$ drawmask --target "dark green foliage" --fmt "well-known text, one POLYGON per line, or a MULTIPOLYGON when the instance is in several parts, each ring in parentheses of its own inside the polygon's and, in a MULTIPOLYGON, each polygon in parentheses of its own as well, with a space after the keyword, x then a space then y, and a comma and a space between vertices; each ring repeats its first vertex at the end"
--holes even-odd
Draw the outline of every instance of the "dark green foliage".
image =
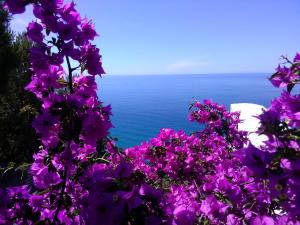
MULTIPOLYGON (((6 11, 1 8, 0 11, 0 93, 4 91, 7 87, 7 83, 9 79, 9 76, 16 67, 17 67, 18 63, 18 59, 17 55, 12 47, 13 37, 13 35, 9 27, 10 16, 9 16, 7 11, 6 11)), ((0 6, 2 2, 1 0, 0 0, 0 6)))
POLYGON ((34 95, 24 90, 24 87, 29 83, 31 75, 29 68, 29 49, 32 45, 30 41, 26 38, 24 34, 15 37, 9 28, 9 24, 10 18, 6 11, 1 8, 0 11, 0 166, 7 165, 8 162, 13 162, 17 164, 20 164, 24 162, 31 162, 33 152, 38 150, 40 143, 34 130, 31 126, 31 122, 37 113, 41 105, 34 95))

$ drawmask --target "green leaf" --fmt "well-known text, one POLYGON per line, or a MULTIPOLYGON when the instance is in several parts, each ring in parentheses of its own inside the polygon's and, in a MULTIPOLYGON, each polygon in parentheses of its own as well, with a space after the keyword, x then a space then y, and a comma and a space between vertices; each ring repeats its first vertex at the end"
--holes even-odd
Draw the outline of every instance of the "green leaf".
POLYGON ((68 85, 68 82, 62 78, 59 78, 56 82, 63 85, 68 85))
POLYGON ((28 169, 28 167, 32 164, 28 163, 23 163, 16 168, 19 170, 24 171, 28 169))

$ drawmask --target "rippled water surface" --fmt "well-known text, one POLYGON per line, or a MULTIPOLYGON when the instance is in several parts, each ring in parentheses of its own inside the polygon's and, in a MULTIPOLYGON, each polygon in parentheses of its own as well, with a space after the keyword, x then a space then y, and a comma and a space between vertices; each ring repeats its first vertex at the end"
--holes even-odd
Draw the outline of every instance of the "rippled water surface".
POLYGON ((261 104, 268 107, 271 99, 275 97, 279 94, 279 90, 273 87, 266 78, 269 74, 210 74, 208 75, 173 75, 131 76, 115 76, 105 75, 102 79, 98 79, 98 94, 100 99, 106 104, 111 104, 113 115, 112 120, 115 127, 111 131, 112 135, 119 138, 119 146, 124 147, 128 147, 136 145, 143 141, 146 141, 158 134, 160 128, 172 128, 176 130, 182 129, 188 133, 199 129, 199 125, 192 123, 187 120, 188 112, 188 108, 193 99, 211 99, 224 105, 229 108, 231 103, 240 103, 244 102, 261 104))

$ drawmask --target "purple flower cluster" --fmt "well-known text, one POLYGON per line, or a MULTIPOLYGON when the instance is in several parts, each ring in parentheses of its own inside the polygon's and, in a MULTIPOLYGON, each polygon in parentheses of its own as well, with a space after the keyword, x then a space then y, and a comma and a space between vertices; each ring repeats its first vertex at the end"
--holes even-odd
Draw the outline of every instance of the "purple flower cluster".
POLYGON ((4 5, 12 14, 23 13, 28 4, 33 4, 33 13, 37 20, 28 24, 27 35, 35 43, 30 52, 32 79, 26 88, 33 93, 42 103, 42 108, 32 125, 40 136, 43 145, 35 155, 30 170, 33 184, 0 189, 0 224, 101 224, 106 225, 137 224, 154 225, 166 224, 175 225, 220 224, 241 225, 248 224, 269 225, 300 224, 300 94, 293 94, 293 88, 300 82, 300 57, 298 53, 292 62, 287 59, 284 66, 279 66, 276 72, 270 79, 274 86, 285 88, 281 96, 273 100, 271 106, 259 116, 261 124, 258 133, 267 136, 268 140, 259 149, 247 141, 247 133, 238 129, 239 113, 230 113, 224 107, 205 99, 203 103, 197 101, 191 105, 189 119, 205 126, 199 131, 189 135, 181 131, 176 132, 171 129, 162 129, 158 136, 138 146, 123 150, 118 148, 108 135, 109 130, 112 126, 110 120, 111 106, 105 106, 98 100, 95 76, 104 74, 99 49, 91 43, 97 35, 92 22, 86 18, 82 18, 76 9, 74 2, 66 3, 62 0, 6 0, 4 5))
POLYGON ((257 214, 267 211, 270 200, 266 189, 261 182, 255 183, 250 170, 242 164, 238 157, 235 157, 235 151, 240 150, 247 141, 245 132, 238 131, 237 127, 239 120, 238 113, 228 113, 225 108, 207 100, 202 105, 199 101, 193 104, 190 119, 205 124, 205 128, 201 131, 191 135, 186 135, 183 131, 176 132, 170 129, 162 129, 159 135, 148 142, 136 147, 125 150, 125 154, 132 160, 136 170, 144 174, 149 179, 148 183, 165 191, 162 204, 167 224, 222 224, 225 220, 229 224, 239 224, 248 223, 255 219, 257 214))
POLYGON ((268 224, 299 224, 299 167, 299 121, 297 116, 299 112, 299 95, 292 95, 285 90, 282 96, 272 102, 272 106, 260 116, 261 126, 259 133, 267 135, 269 139, 260 150, 247 141, 247 133, 238 130, 239 114, 227 112, 225 108, 206 99, 203 103, 195 102, 191 107, 190 120, 198 122, 205 125, 204 129, 191 135, 186 135, 183 131, 176 132, 170 129, 162 129, 157 137, 139 146, 124 150, 127 157, 132 160, 136 170, 144 174, 148 179, 148 183, 163 190, 164 194, 162 205, 167 224, 268 224))
POLYGON ((276 87, 287 87, 288 90, 291 90, 296 84, 300 82, 299 74, 300 64, 300 54, 298 53, 297 53, 293 61, 288 60, 285 56, 281 57, 285 60, 283 64, 285 64, 283 66, 279 65, 276 69, 276 71, 270 78, 271 83, 276 87))
POLYGON ((29 186, 14 187, 1 190, 0 224, 99 224, 144 224, 149 220, 160 220, 159 196, 151 195, 157 191, 152 187, 145 188, 146 183, 133 170, 133 166, 119 157, 116 164, 108 160, 108 154, 100 150, 101 146, 109 145, 108 131, 112 125, 110 121, 110 106, 105 106, 98 100, 95 76, 104 74, 98 48, 91 43, 97 35, 93 23, 86 18, 82 19, 80 15, 76 10, 74 2, 64 4, 63 0, 41 0, 37 1, 6 1, 4 6, 12 13, 23 13, 28 3, 33 4, 33 13, 37 20, 30 23, 27 28, 27 35, 35 43, 30 52, 31 69, 33 73, 32 80, 25 89, 35 94, 42 103, 42 109, 32 125, 40 136, 43 145, 33 157, 34 161, 31 166, 30 172, 32 176, 33 184, 29 186), (67 63, 67 69, 62 68, 63 63, 67 63))
POLYGON ((300 94, 293 94, 293 87, 299 83, 300 77, 300 66, 299 68, 300 58, 298 53, 293 62, 289 61, 291 67, 285 67, 284 72, 279 73, 278 71, 270 78, 274 86, 281 86, 286 88, 279 97, 273 100, 270 107, 259 116, 261 126, 258 132, 260 134, 266 135, 268 139, 260 149, 250 145, 244 151, 244 156, 242 160, 252 170, 257 182, 264 182, 268 187, 274 208, 286 215, 289 218, 293 220, 300 220, 300 135, 299 131, 300 125, 300 94), (276 83, 280 80, 281 84, 276 83))

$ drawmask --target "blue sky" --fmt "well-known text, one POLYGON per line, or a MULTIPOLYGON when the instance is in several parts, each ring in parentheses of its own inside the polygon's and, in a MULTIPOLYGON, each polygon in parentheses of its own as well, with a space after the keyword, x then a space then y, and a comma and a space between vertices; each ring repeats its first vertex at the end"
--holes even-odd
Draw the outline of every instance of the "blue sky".
MULTIPOLYGON (((114 75, 131 74, 135 75, 148 74, 188 74, 221 73, 273 72, 281 54, 286 54, 292 58, 296 52, 300 50, 300 31, 299 27, 300 15, 300 0, 150 0, 76 0, 77 7, 81 14, 93 20, 100 35, 94 42, 102 51, 104 68, 108 74, 114 75)), ((25 14, 16 16, 11 24, 15 31, 22 31, 28 22, 33 19, 29 9, 25 14)))

